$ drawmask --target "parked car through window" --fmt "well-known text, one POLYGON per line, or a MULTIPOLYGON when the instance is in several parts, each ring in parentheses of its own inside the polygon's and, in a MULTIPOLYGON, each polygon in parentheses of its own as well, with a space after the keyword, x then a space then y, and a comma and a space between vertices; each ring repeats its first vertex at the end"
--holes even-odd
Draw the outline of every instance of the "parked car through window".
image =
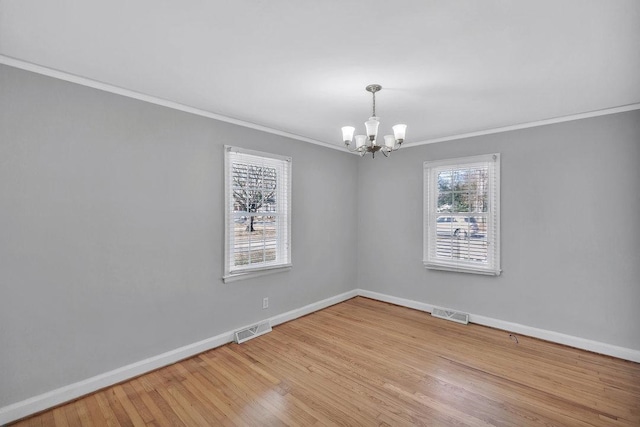
POLYGON ((476 218, 472 217, 448 216, 441 216, 437 218, 437 227, 436 229, 437 235, 444 236, 453 236, 461 238, 465 238, 477 235, 479 231, 479 227, 476 218))

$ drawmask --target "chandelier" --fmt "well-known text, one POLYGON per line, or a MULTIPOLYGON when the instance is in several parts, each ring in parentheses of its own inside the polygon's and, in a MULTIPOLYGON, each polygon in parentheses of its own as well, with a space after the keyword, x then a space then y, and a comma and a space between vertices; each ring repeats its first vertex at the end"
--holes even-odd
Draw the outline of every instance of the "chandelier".
POLYGON ((378 145, 376 142, 379 124, 379 119, 376 115, 375 94, 383 88, 377 84, 370 84, 365 89, 372 94, 373 100, 372 116, 365 123, 366 131, 366 135, 355 135, 355 147, 351 150, 350 145, 354 138, 355 127, 351 126, 346 126, 342 127, 343 140, 348 150, 352 152, 358 152, 362 157, 367 153, 371 153, 374 159, 376 152, 381 151, 387 158, 391 152, 399 149, 405 137, 406 128, 406 124, 398 124, 392 127, 394 135, 384 135, 384 145, 378 145))

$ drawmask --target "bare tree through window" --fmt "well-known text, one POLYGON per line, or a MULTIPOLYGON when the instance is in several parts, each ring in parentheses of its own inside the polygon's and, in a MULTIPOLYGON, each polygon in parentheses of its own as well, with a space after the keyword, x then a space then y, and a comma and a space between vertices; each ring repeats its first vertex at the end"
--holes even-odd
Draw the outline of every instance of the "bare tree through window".
POLYGON ((232 163, 232 170, 234 211, 238 219, 235 234, 236 247, 235 256, 235 265, 252 264, 276 260, 276 252, 277 180, 277 170, 271 167, 254 164, 232 163))
POLYGON ((262 271, 278 272, 291 267, 291 172, 292 158, 238 147, 225 146, 225 274, 222 278, 227 282, 266 273, 262 271))
MULTIPOLYGON (((259 166, 256 165, 233 163, 233 194, 236 211, 251 213, 261 212, 265 206, 267 210, 275 208, 276 202, 275 198, 277 183, 276 169, 274 168, 259 166)), ((246 231, 254 232, 254 221, 255 216, 249 215, 249 223, 246 231)))

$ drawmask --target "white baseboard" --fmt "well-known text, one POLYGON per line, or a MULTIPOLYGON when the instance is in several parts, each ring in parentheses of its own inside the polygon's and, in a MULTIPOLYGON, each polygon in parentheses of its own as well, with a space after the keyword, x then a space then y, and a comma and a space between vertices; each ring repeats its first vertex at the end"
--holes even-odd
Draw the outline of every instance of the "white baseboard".
MULTIPOLYGON (((104 388, 171 364, 233 341, 235 330, 225 332, 210 338, 116 369, 45 393, 13 404, 0 408, 0 425, 14 421, 94 392, 104 388)), ((640 351, 594 341, 479 315, 470 314, 470 322, 541 339, 573 347, 640 363, 640 351)), ((287 322, 357 296, 361 296, 430 313, 434 305, 361 289, 354 290, 274 316, 268 319, 273 326, 287 322)), ((246 325, 237 329, 250 326, 246 325)))
POLYGON ((392 296, 376 292, 359 289, 357 295, 401 306, 431 313, 434 306, 432 305, 416 301, 392 296))
MULTIPOLYGON (((532 337, 568 346, 614 357, 635 362, 640 363, 640 351, 573 336, 553 331, 546 330, 515 323, 474 314, 469 314, 469 321, 474 323, 499 329, 532 337)), ((427 312, 431 312, 434 306, 429 304, 412 300, 400 298, 388 295, 360 289, 358 295, 369 298, 427 312)), ((456 309, 454 306, 449 308, 456 309)))
POLYGON ((541 329, 524 325, 478 315, 470 314, 470 322, 525 335, 568 346, 639 363, 640 363, 640 351, 582 338, 553 331, 541 329))
MULTIPOLYGON (((0 425, 14 421, 94 392, 190 357, 231 342, 234 340, 234 331, 225 332, 210 338, 172 350, 150 358, 86 379, 7 406, 0 408, 0 425)), ((354 290, 316 302, 264 320, 269 320, 273 326, 295 319, 357 296, 359 291, 354 290)), ((253 325, 239 326, 236 330, 253 325)))
POLYGON ((333 305, 334 305, 352 298, 358 296, 358 290, 356 289, 328 298, 318 302, 310 304, 301 308, 292 310, 290 311, 270 318, 271 325, 274 326, 287 322, 333 305))

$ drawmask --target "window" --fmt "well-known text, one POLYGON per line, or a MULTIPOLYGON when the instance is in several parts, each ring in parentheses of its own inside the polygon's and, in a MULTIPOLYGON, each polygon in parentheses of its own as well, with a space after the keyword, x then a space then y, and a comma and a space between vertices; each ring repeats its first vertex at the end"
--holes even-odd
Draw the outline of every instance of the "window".
POLYGON ((251 277, 291 267, 290 225, 291 214, 291 158, 228 146, 225 147, 225 282, 251 277))
POLYGON ((495 153, 487 155, 430 162, 424 162, 424 264, 426 268, 493 275, 500 275, 500 220, 499 213, 500 155, 495 153))

